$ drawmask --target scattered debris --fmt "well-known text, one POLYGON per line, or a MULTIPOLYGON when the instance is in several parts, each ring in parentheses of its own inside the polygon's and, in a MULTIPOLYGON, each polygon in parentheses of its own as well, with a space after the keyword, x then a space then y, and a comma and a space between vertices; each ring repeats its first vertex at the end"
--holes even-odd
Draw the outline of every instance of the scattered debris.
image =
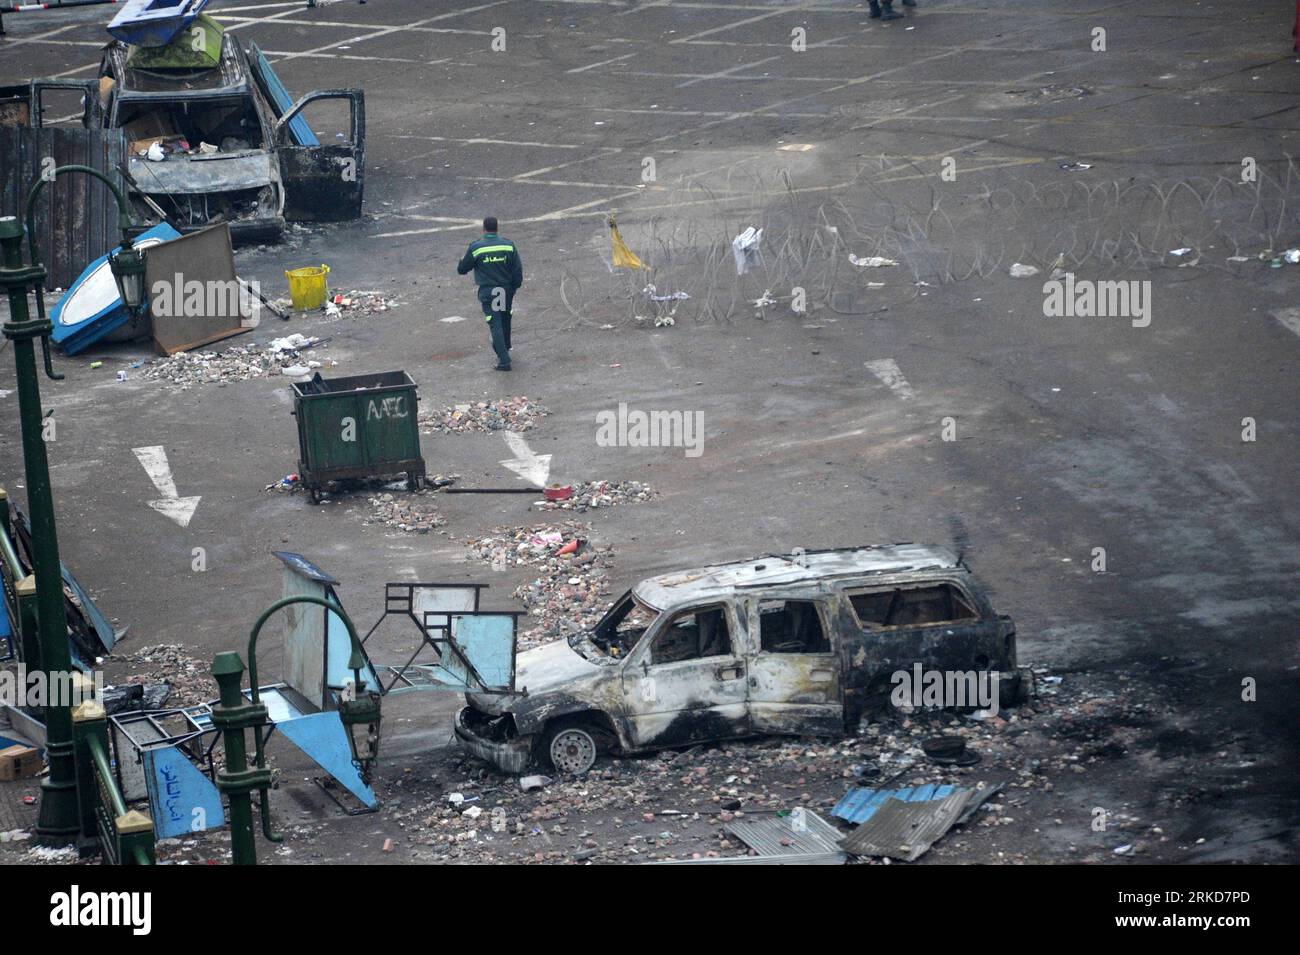
POLYGON ((393 308, 400 307, 400 303, 388 300, 383 292, 372 290, 352 290, 346 291, 336 290, 328 296, 323 308, 328 317, 352 317, 381 314, 393 308))
POLYGON ((732 240, 733 254, 738 275, 746 274, 762 262, 761 246, 762 230, 749 227, 732 240))
POLYGON ((526 396, 514 396, 491 401, 483 401, 459 404, 438 410, 420 411, 418 416, 419 424, 424 433, 486 433, 503 430, 518 432, 532 430, 549 411, 542 405, 532 401, 526 396))
POLYGON ((1039 269, 1035 266, 1018 263, 1014 263, 1010 268, 1009 273, 1011 277, 1018 278, 1027 278, 1039 274, 1039 269))
POLYGON ((798 808, 790 812, 781 812, 772 816, 734 821, 726 827, 726 831, 744 843, 754 855, 776 862, 785 861, 814 862, 833 863, 846 861, 846 857, 839 847, 840 832, 810 809, 798 808))
POLYGON ((265 486, 264 491, 282 491, 293 493, 302 489, 300 475, 293 473, 282 478, 278 481, 265 486))
POLYGON ((108 716, 124 712, 163 708, 171 694, 171 685, 164 681, 157 683, 132 683, 121 686, 111 686, 105 687, 100 699, 108 716))
POLYGON ((627 246, 618 229, 615 217, 611 215, 607 220, 607 224, 611 231, 612 264, 611 269, 616 268, 642 269, 646 268, 638 256, 627 246))
POLYGON ((1065 162, 1059 164, 1059 168, 1066 171, 1082 171, 1092 168, 1092 164, 1076 162, 1065 162))
POLYGON ((520 789, 524 792, 529 792, 542 789, 549 785, 552 781, 551 777, 540 775, 530 775, 520 777, 519 782, 520 789))
POLYGON ((68 846, 57 848, 42 846, 32 846, 23 857, 23 863, 46 864, 76 864, 79 860, 79 854, 76 846, 68 846))
POLYGON ((684 291, 678 291, 666 294, 658 294, 655 284, 651 283, 646 285, 642 291, 652 302, 663 302, 689 300, 691 296, 684 291))
POLYGON ((960 789, 943 798, 924 802, 908 802, 892 798, 886 799, 867 820, 853 832, 839 840, 839 846, 857 856, 885 857, 910 862, 921 856, 965 815, 968 805, 976 797, 977 789, 960 789))
POLYGON ((45 767, 45 763, 36 747, 18 744, 0 748, 0 783, 33 777, 41 773, 45 767))
POLYGON ((970 766, 980 762, 980 755, 967 747, 967 740, 962 736, 944 735, 929 738, 922 742, 922 749, 925 754, 934 764, 942 766, 970 766))
POLYGON ((110 659, 120 661, 137 670, 136 674, 118 682, 117 687, 140 685, 145 688, 140 692, 148 694, 149 688, 165 684, 171 688, 166 702, 171 706, 189 706, 211 701, 216 695, 216 686, 210 672, 210 664, 193 658, 181 644, 159 644, 139 648, 128 654, 113 654, 110 659))
POLYGON ((892 259, 880 256, 859 257, 850 252, 848 257, 850 264, 862 268, 877 268, 882 267, 897 266, 898 262, 892 259))
POLYGON ((468 540, 466 544, 474 556, 488 563, 498 572, 519 566, 536 567, 541 573, 531 582, 515 589, 513 596, 522 602, 536 626, 520 633, 518 647, 523 650, 590 628, 599 620, 608 597, 607 572, 611 548, 596 548, 588 542, 589 525, 573 522, 543 524, 527 527, 495 529, 490 536, 468 540))
POLYGON ((166 382, 185 390, 194 385, 205 384, 224 385, 233 381, 244 381, 279 375, 292 377, 306 375, 319 368, 337 366, 336 359, 304 360, 299 352, 322 344, 327 340, 294 335, 287 338, 277 339, 268 345, 233 346, 222 351, 179 352, 167 357, 148 360, 140 366, 140 377, 145 380, 166 382))
POLYGON ((1077 98, 1093 94, 1093 90, 1087 87, 1076 85, 1052 84, 1034 90, 1026 89, 1014 89, 1005 91, 1007 95, 1019 97, 1028 100, 1034 100, 1057 101, 1077 98))
POLYGON ((364 521, 368 524, 382 524, 404 532, 425 533, 446 523, 446 519, 439 513, 431 498, 435 491, 428 489, 422 489, 414 492, 385 493, 369 498, 370 514, 364 521))
POLYGON ((543 510, 559 509, 585 511, 590 508, 607 507, 649 501, 658 495, 651 485, 636 481, 596 481, 592 482, 574 482, 571 487, 573 493, 567 497, 553 497, 549 495, 534 507, 543 510))

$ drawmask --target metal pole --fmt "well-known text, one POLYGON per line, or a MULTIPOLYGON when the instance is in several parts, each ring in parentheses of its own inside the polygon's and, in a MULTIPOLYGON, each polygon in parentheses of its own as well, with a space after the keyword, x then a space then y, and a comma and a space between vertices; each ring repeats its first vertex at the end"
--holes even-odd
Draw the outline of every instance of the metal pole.
POLYGON ((270 771, 248 768, 244 729, 250 725, 255 727, 265 720, 267 710, 260 704, 247 702, 242 695, 241 688, 244 665, 236 652, 223 652, 215 656, 211 671, 220 688, 220 704, 212 709, 212 722, 222 733, 225 755, 225 770, 218 773, 217 784, 219 789, 227 795, 229 807, 233 861, 236 865, 256 865, 256 855, 252 819, 251 789, 270 783, 270 771))
MULTIPOLYGON (((27 286, 44 281, 44 269, 38 265, 23 267, 21 223, 14 217, 1 217, 0 222, 0 248, 3 265, 0 269, 0 284, 8 293, 10 313, 2 334, 13 342, 31 529, 33 569, 36 581, 38 628, 42 667, 50 677, 70 673, 71 665, 54 509, 46 448, 42 430, 42 413, 34 341, 48 335, 51 327, 49 320, 29 320, 27 286)), ((72 715, 68 700, 51 700, 45 708, 49 773, 43 782, 37 836, 42 845, 61 846, 74 842, 80 830, 77 798, 72 715)))

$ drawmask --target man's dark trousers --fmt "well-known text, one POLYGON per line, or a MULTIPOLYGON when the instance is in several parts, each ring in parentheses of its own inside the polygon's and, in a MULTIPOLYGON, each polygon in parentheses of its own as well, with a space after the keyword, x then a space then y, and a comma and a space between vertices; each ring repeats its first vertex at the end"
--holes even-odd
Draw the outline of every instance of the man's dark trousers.
POLYGON ((479 300, 490 330, 493 348, 500 366, 510 366, 511 329, 513 289, 480 285, 478 292, 479 300), (493 308, 497 304, 502 304, 504 308, 493 308))

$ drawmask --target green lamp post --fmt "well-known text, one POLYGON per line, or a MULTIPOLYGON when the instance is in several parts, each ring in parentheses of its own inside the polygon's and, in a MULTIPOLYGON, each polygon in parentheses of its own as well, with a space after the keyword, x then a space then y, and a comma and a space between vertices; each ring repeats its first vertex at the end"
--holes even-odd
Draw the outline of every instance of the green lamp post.
MULTIPOLYGON (((45 313, 43 286, 46 272, 40 262, 34 227, 34 205, 45 183, 67 172, 83 172, 106 182, 117 200, 124 245, 109 262, 127 308, 139 309, 144 303, 144 261, 139 251, 131 247, 128 231, 131 221, 126 201, 117 186, 101 173, 87 166, 60 166, 34 184, 28 194, 26 216, 31 265, 23 265, 22 244, 23 226, 15 216, 0 217, 0 284, 9 299, 9 315, 0 332, 13 343, 36 587, 37 630, 41 668, 51 676, 71 673, 72 667, 65 616, 63 586, 36 362, 35 343, 40 339, 45 374, 54 381, 64 377, 53 370, 49 342, 52 326, 45 313), (34 289, 38 316, 32 320, 28 308, 28 295, 34 289)), ((80 831, 71 701, 51 701, 44 711, 49 774, 42 782, 37 838, 44 845, 59 846, 74 843, 80 831)))

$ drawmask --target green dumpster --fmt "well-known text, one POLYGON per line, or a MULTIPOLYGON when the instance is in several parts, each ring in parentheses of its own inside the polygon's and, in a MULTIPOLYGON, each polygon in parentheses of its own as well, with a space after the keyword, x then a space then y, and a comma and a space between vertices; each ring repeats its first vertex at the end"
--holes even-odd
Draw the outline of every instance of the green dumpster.
POLYGON ((426 471, 420 448, 415 383, 405 371, 386 372, 327 379, 317 373, 310 381, 293 383, 294 407, 299 439, 299 476, 313 503, 318 503, 327 482, 406 475, 409 490, 422 488, 426 471))

